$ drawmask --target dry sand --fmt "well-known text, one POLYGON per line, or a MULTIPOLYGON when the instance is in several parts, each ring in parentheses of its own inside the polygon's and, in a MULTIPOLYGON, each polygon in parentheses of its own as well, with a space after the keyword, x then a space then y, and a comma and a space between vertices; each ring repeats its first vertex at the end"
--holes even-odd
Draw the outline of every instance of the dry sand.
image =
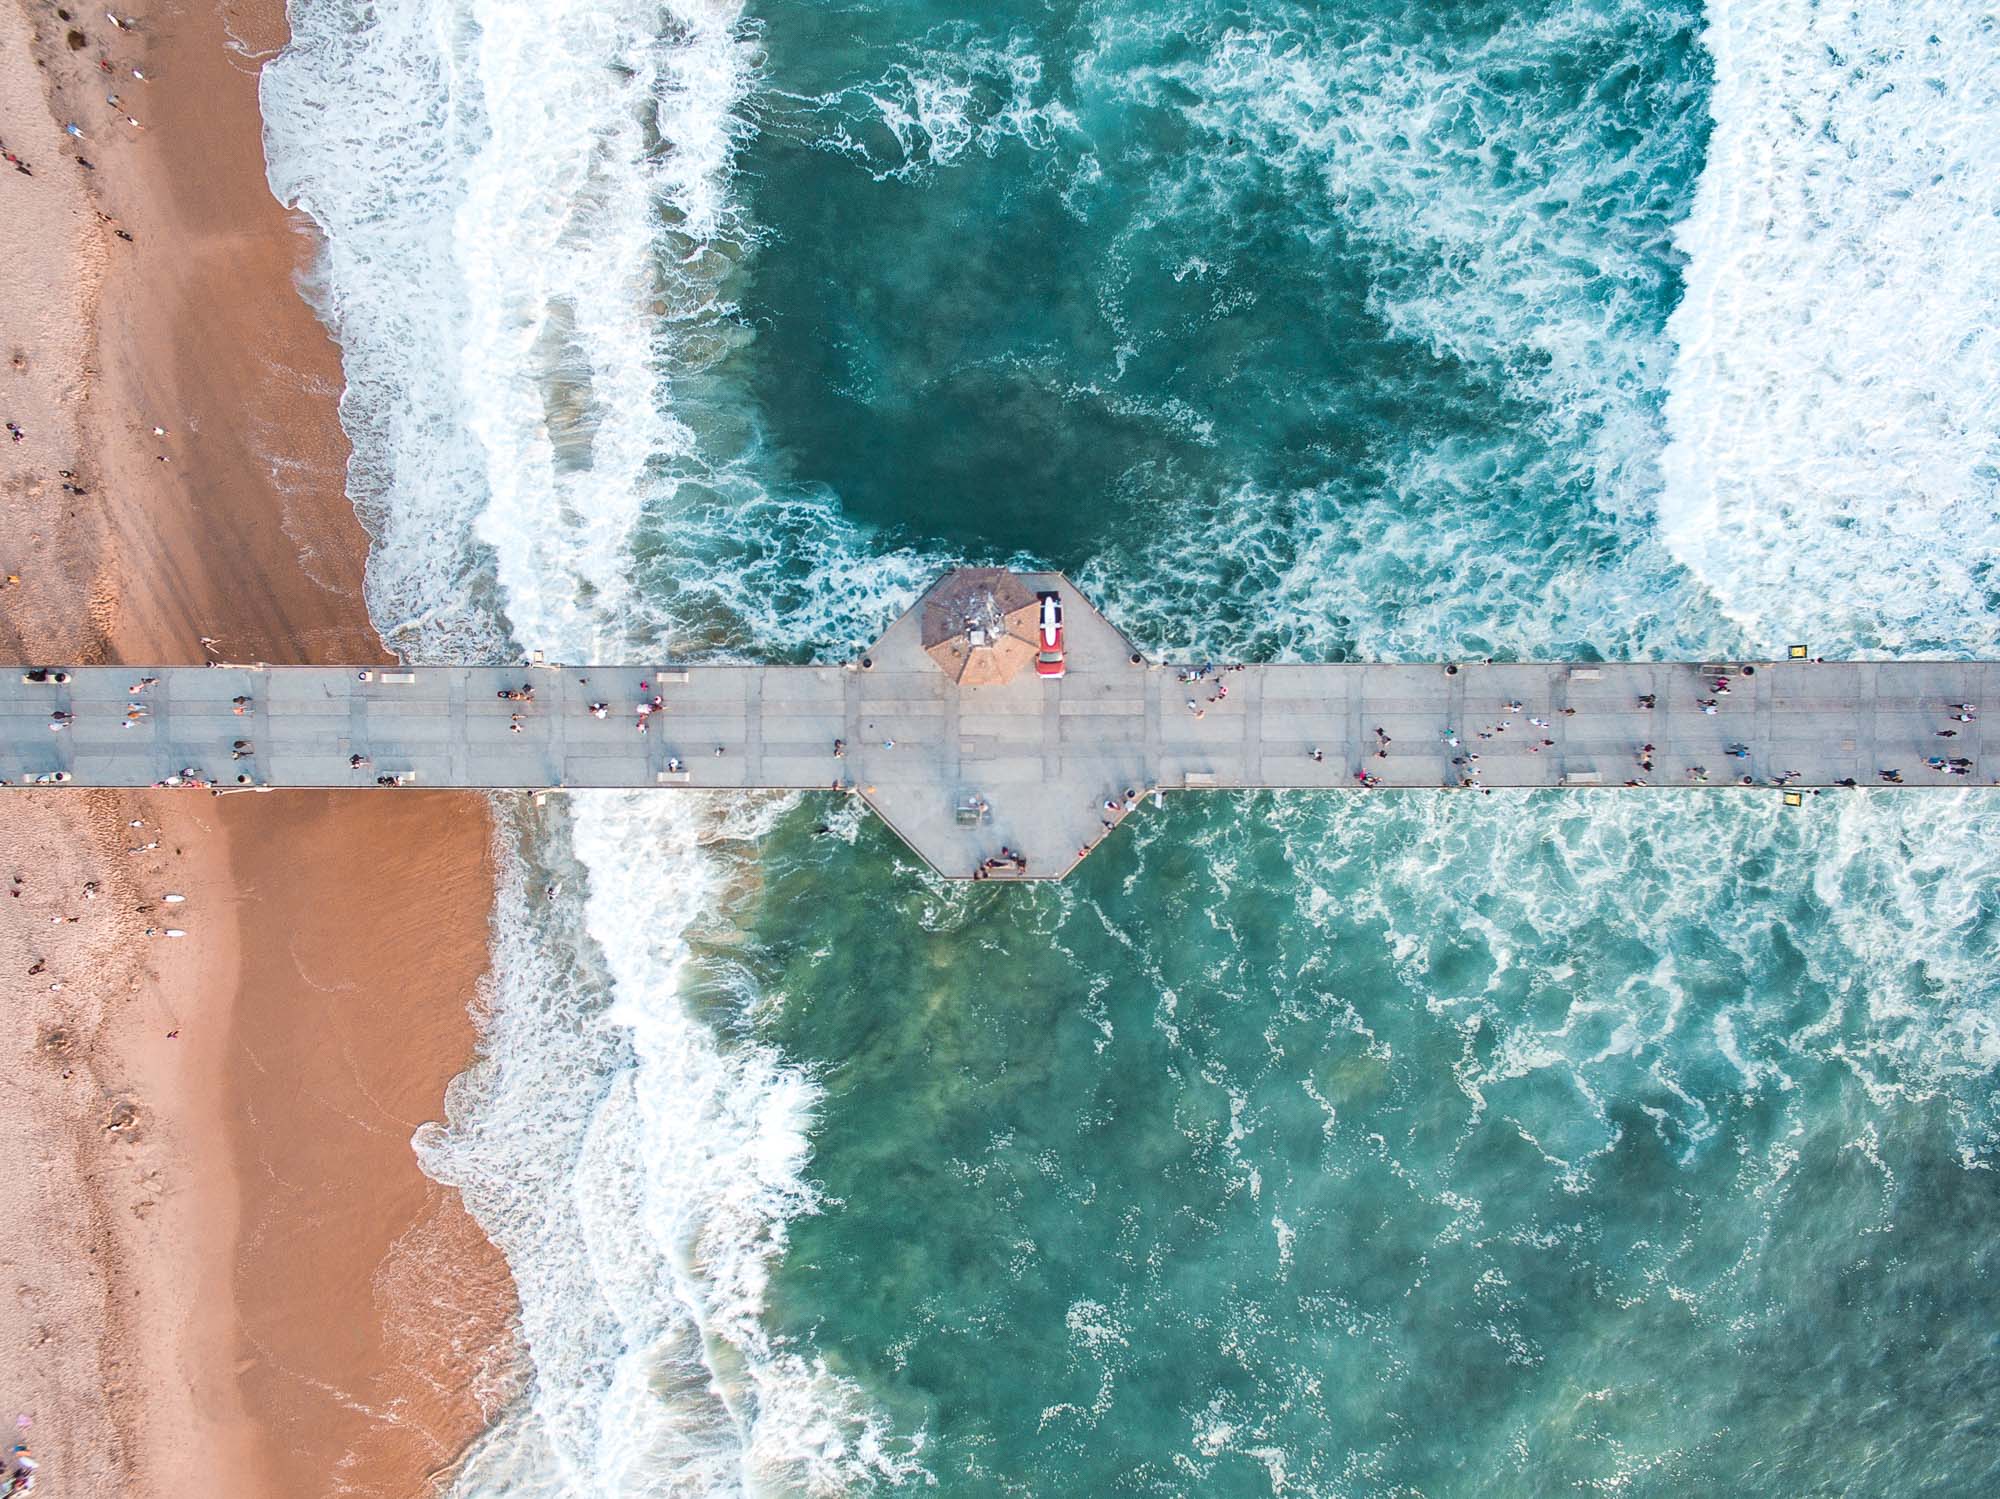
MULTIPOLYGON (((500 1260, 450 1193, 420 1175, 408 1143, 474 1045, 468 1007, 486 965, 490 826, 473 797, 47 793, 0 791, 0 904, 1 1040, 16 1063, 0 1143, 16 1172, 0 1261, 15 1310, 0 1368, 0 1437, 21 1428, 43 1461, 43 1492, 98 1496, 190 1481, 217 1496, 411 1495, 482 1427, 512 1378, 511 1295, 500 1260)), ((0 138, 34 175, 0 164, 0 253, 10 297, 0 339, 0 412, 25 438, 0 445, 0 572, 21 575, 0 597, 0 652, 15 661, 381 660, 359 593, 366 540, 345 501, 337 351, 293 289, 311 241, 264 183, 255 73, 285 35, 278 2, 134 0, 121 30, 97 7, 0 0, 0 138)))

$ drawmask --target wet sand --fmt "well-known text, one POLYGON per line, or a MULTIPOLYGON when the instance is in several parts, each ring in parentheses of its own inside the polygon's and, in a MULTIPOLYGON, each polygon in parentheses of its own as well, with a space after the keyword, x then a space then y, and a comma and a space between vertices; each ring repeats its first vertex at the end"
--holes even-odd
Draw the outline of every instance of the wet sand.
MULTIPOLYGON (((19 1074, 0 1145, 22 1167, 0 1254, 20 1316, 0 1377, 0 1419, 34 1446, 51 1490, 111 1494, 194 1471, 214 1495, 413 1494, 481 1428, 512 1379, 511 1295, 502 1264, 451 1193, 421 1176, 408 1142, 470 1057, 492 896, 487 809, 472 796, 48 792, 0 791, 0 887, 0 969, 19 998, 0 1019, 19 1074)), ((0 447, 0 574, 0 650, 17 661, 385 660, 360 601, 366 538, 345 500, 338 353, 293 287, 312 249, 306 226, 271 199, 263 172, 255 71, 284 39, 280 4, 135 3, 113 28, 100 9, 0 0, 0 138, 33 172, 0 171, 0 243, 15 297, 0 368, 0 413, 25 435, 0 447)))

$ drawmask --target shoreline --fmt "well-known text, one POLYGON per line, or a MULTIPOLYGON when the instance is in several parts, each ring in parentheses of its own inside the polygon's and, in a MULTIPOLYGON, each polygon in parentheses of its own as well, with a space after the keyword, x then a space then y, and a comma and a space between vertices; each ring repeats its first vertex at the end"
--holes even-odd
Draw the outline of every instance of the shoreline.
MULTIPOLYGON (((493 890, 487 805, 474 797, 207 796, 153 792, 0 798, 0 838, 17 852, 0 874, 0 971, 34 974, 6 1030, 26 1064, 0 1139, 32 1167, 0 1244, 29 1345, 0 1374, 0 1399, 61 1491, 111 1493, 191 1470, 217 1495, 416 1494, 483 1430, 514 1382, 512 1283, 454 1193, 422 1176, 409 1141, 474 1054, 473 1001, 487 971, 493 890)), ((367 619, 361 588, 368 541, 346 498, 339 352, 296 288, 315 246, 309 221, 276 202, 265 179, 256 76, 288 35, 278 1, 136 0, 115 28, 100 11, 13 0, 0 9, 0 137, 33 173, 4 172, 9 219, 0 229, 24 317, 0 368, 0 404, 26 435, 0 452, 6 540, 0 542, 0 635, 18 659, 68 661, 389 660, 367 619)))

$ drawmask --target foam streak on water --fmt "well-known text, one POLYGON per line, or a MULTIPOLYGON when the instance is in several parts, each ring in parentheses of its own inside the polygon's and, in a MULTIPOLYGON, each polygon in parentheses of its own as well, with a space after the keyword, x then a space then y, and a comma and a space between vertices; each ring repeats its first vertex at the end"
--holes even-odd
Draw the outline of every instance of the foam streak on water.
POLYGON ((1672 436, 1660 513, 1661 535, 1763 647, 1804 639, 1887 649, 1978 652, 1996 640, 1995 567, 2000 561, 2000 55, 1990 11, 1953 2, 1824 6, 1801 0, 1713 0, 1705 40, 1715 62, 1710 160, 1679 241, 1690 258, 1686 295, 1669 328, 1679 347, 1667 410, 1672 436))

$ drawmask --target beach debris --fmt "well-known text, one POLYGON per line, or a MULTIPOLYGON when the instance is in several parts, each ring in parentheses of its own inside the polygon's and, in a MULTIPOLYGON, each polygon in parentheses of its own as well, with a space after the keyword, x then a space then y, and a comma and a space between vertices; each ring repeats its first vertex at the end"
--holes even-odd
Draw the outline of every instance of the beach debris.
POLYGON ((5 423, 6 429, 15 443, 19 443, 25 441, 25 433, 16 422, 10 420, 5 423))

